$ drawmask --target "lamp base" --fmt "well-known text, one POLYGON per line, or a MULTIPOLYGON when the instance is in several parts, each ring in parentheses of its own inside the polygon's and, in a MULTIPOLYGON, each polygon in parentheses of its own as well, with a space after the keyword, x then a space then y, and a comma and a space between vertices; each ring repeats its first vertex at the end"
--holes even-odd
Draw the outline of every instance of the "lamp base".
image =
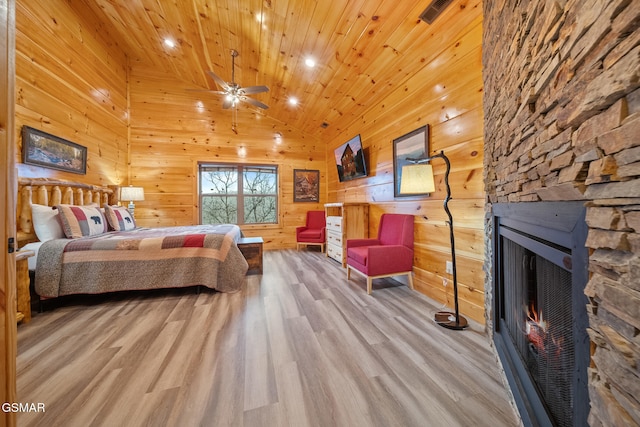
POLYGON ((440 311, 435 314, 434 318, 435 322, 441 326, 449 329, 458 330, 462 330, 468 327, 468 323, 466 319, 462 316, 458 315, 458 321, 456 321, 456 317, 455 313, 444 311, 440 311))

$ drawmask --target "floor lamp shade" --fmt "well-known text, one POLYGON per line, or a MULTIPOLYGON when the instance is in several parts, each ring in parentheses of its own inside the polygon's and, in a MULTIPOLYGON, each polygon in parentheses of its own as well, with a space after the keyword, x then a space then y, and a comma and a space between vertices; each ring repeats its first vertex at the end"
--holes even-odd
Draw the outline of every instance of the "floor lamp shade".
POLYGON ((401 184, 401 188, 400 190, 403 195, 420 194, 430 193, 435 191, 435 186, 432 166, 429 164, 411 164, 402 167, 401 184))

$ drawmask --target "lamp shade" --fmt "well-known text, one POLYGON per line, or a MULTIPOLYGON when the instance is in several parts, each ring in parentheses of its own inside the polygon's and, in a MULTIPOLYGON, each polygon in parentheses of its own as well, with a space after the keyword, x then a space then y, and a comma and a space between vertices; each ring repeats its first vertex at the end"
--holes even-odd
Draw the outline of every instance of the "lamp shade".
POLYGON ((122 187, 120 190, 120 200, 139 201, 144 200, 144 189, 141 187, 127 186, 129 187, 122 187))
POLYGON ((402 167, 401 183, 400 188, 400 193, 404 195, 430 193, 435 191, 435 186, 433 174, 433 167, 429 164, 410 164, 402 167))

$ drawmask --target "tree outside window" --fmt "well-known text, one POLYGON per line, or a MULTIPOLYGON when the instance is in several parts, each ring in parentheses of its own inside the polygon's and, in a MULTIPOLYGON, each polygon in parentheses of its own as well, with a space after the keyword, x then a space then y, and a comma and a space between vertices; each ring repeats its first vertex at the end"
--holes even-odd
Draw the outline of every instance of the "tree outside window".
POLYGON ((278 179, 276 166, 231 165, 225 164, 200 164, 199 169, 201 220, 202 224, 232 223, 240 225, 245 224, 260 224, 277 223, 278 205, 278 179))

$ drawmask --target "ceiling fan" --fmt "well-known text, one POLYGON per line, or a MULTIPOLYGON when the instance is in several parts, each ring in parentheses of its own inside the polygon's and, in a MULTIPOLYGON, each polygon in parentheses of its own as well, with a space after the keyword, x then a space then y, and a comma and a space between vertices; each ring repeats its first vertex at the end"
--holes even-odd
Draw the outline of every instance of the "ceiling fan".
POLYGON ((224 96, 223 109, 236 108, 240 102, 246 102, 257 107, 264 109, 270 108, 265 104, 250 97, 246 96, 270 91, 268 87, 263 85, 255 86, 242 87, 237 83, 235 81, 235 58, 239 55, 236 49, 231 49, 232 63, 232 75, 231 82, 227 82, 212 71, 206 71, 210 76, 222 90, 206 90, 209 92, 222 95, 224 96))

